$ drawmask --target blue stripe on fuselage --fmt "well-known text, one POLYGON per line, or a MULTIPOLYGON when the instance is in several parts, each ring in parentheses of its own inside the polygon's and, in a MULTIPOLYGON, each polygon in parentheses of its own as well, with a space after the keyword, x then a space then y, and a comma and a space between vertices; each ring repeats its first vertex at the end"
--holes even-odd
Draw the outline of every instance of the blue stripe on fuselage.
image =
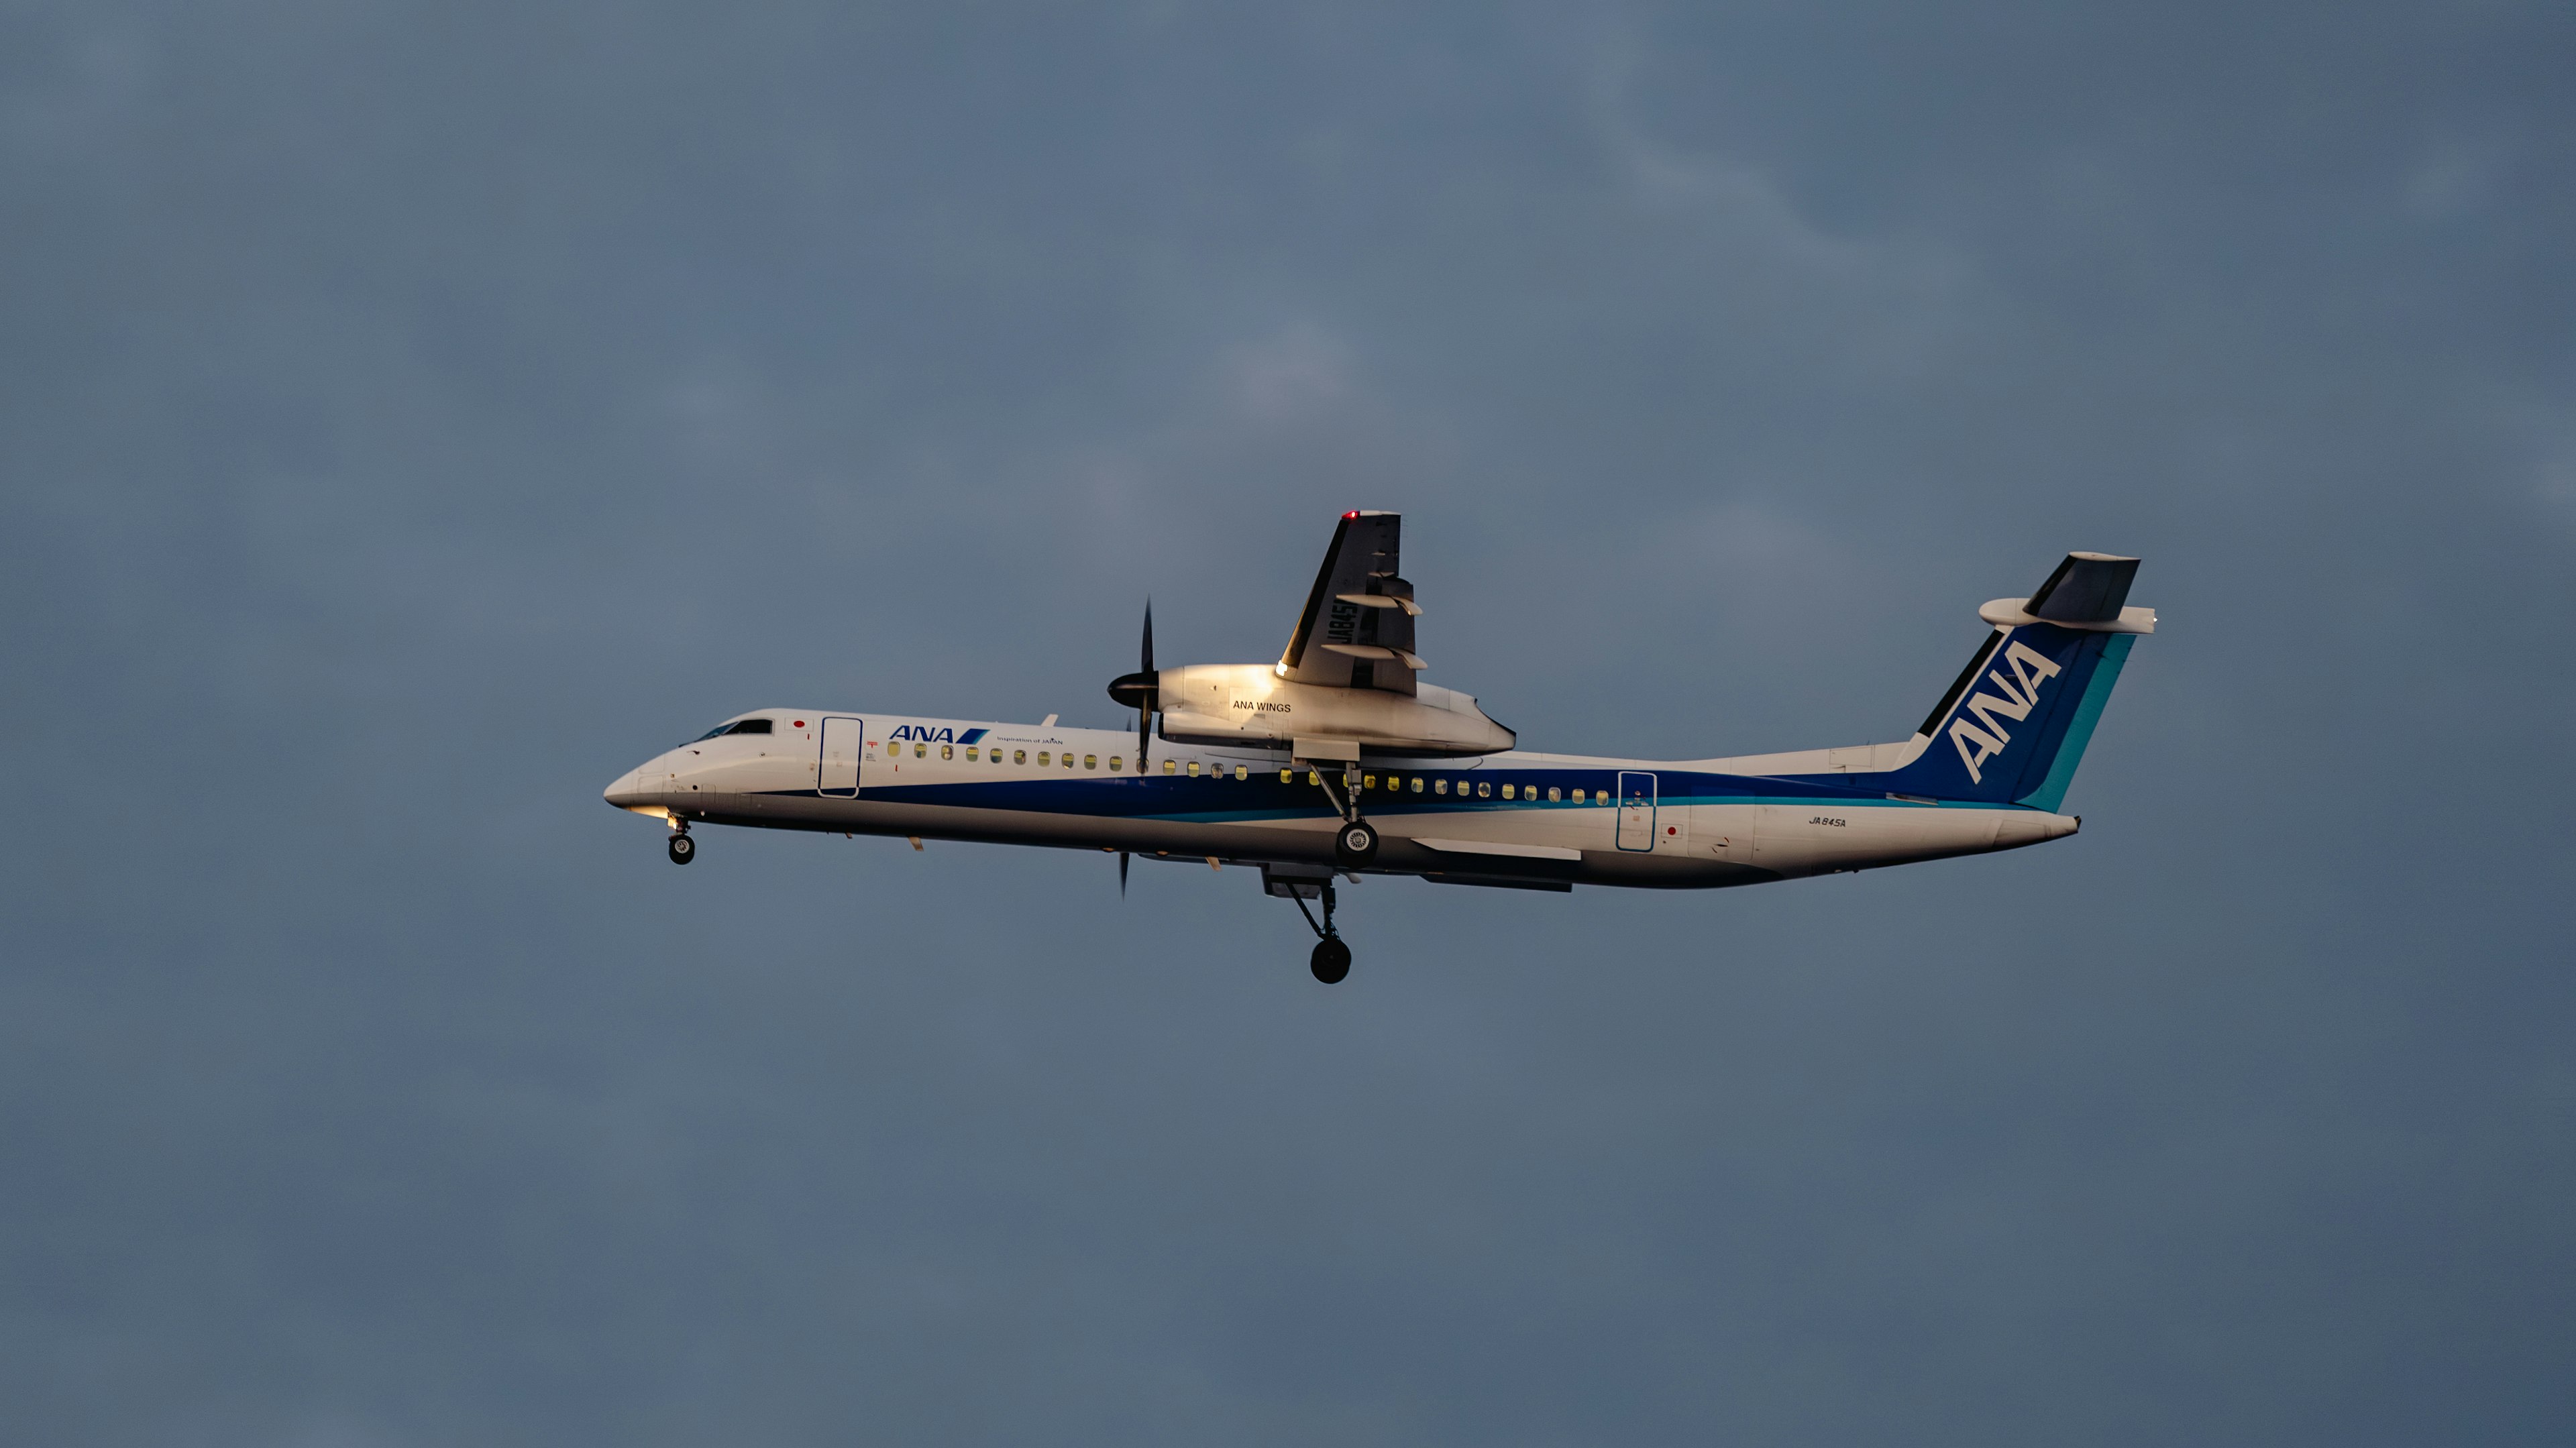
MULTIPOLYGON (((1079 816, 1208 822, 1329 817, 1334 812, 1319 788, 1302 780, 1282 784, 1273 769, 1241 781, 1224 775, 1204 777, 1121 776, 1108 778, 965 780, 883 786, 862 783, 861 801, 1079 816)), ((1910 808, 2013 808, 2005 803, 1892 800, 1881 789, 1834 785, 1796 778, 1754 777, 1635 767, 1569 770, 1562 768, 1473 771, 1467 783, 1494 785, 1494 796, 1465 798, 1414 791, 1363 790, 1362 811, 1412 815, 1614 808, 1614 803, 1499 798, 1500 787, 1614 792, 1620 773, 1655 775, 1659 806, 1801 804, 1828 801, 1910 808)), ((778 796, 812 797, 813 790, 769 791, 778 796)))

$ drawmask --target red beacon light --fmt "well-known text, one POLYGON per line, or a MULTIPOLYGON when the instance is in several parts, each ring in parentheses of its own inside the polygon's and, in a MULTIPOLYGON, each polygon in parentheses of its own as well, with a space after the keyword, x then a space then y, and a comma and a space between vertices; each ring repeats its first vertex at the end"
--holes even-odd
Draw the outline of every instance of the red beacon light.
POLYGON ((1354 519, 1359 516, 1358 510, 1352 510, 1344 512, 1343 519, 1354 519))

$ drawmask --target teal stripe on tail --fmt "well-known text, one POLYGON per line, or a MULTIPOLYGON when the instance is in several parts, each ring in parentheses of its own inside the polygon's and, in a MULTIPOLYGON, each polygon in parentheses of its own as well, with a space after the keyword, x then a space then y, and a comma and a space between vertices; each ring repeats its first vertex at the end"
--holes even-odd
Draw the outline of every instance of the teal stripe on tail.
POLYGON ((2135 634, 2104 635, 2098 660, 2068 724, 2035 787, 2014 802, 2055 813, 2059 810, 2072 779, 2135 640, 2135 634))

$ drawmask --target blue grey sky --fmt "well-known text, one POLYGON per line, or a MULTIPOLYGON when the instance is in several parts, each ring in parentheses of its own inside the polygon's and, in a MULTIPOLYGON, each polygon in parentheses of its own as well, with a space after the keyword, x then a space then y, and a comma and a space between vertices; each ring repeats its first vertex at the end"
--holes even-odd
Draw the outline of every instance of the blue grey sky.
POLYGON ((1111 1443, 2565 1443, 2576 1415, 2576 991, 2569 968, 2576 531, 2576 18, 2549 5, 674 5, 2 2, 0 21, 0 716, 15 798, 0 865, 0 1390, 13 1440, 60 1445, 1111 1443), (2069 798, 2081 836, 2026 853, 1722 893, 1534 896, 1377 879, 1347 892, 1352 981, 1316 987, 1303 924, 1243 872, 1141 865, 1124 900, 1103 856, 710 831, 687 872, 598 792, 638 759, 745 708, 819 706, 1108 724, 1149 592, 1165 662, 1273 657, 1339 511, 1402 509, 1431 670, 1544 748, 1673 758, 1902 737, 1978 641, 1977 603, 2030 589, 2070 547, 2143 555, 2135 601, 2158 607, 2069 798))

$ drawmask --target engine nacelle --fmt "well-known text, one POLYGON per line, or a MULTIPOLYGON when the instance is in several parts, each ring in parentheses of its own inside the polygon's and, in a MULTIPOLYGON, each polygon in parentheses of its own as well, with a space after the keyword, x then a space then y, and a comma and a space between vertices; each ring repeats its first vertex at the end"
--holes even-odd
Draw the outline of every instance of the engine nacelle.
POLYGON ((1512 748, 1516 734, 1485 715, 1470 695, 1423 683, 1410 696, 1377 689, 1301 684, 1280 677, 1274 665, 1191 665, 1158 671, 1163 737, 1184 743, 1285 745, 1303 757, 1357 759, 1359 750, 1401 755, 1461 755, 1489 753, 1512 748))

